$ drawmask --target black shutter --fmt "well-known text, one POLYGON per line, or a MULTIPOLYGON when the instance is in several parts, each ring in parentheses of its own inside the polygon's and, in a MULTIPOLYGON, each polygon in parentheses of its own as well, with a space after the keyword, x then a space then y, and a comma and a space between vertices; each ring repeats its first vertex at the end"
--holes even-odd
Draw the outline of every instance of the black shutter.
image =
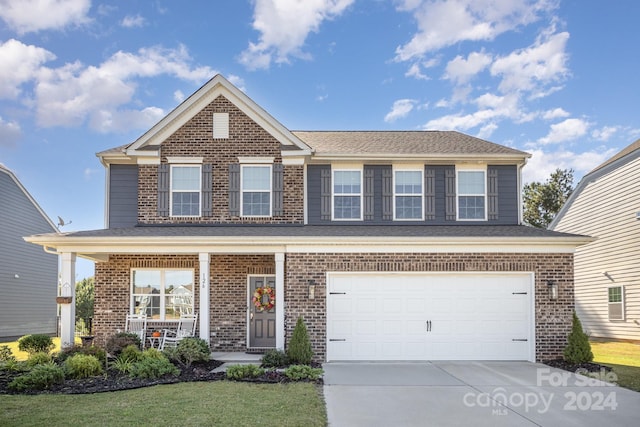
POLYGON ((488 220, 498 220, 498 169, 490 166, 488 168, 487 190, 488 202, 488 220))
POLYGON ((331 197, 332 193, 331 188, 331 168, 322 168, 321 171, 321 175, 320 179, 321 183, 320 200, 320 216, 321 220, 331 220, 332 215, 331 214, 331 197))
POLYGON ((445 169, 445 220, 450 221, 456 221, 456 178, 455 167, 452 166, 445 169))
POLYGON ((370 221, 374 219, 374 169, 370 167, 364 166, 363 193, 364 215, 363 217, 365 221, 370 221))
POLYGON ((234 163, 229 165, 229 216, 240 216, 240 164, 234 163))
POLYGON ((273 164, 273 168, 272 199, 272 216, 281 216, 284 214, 283 209, 283 165, 280 163, 273 164))
POLYGON ((393 180, 392 173, 393 175, 392 166, 382 168, 382 220, 393 220, 393 180))
POLYGON ((435 169, 427 166, 425 169, 424 195, 425 199, 425 220, 435 220, 435 169))
POLYGON ((158 216, 163 217, 168 217, 170 213, 169 204, 170 180, 170 167, 168 163, 165 163, 158 165, 158 216))
POLYGON ((212 208, 212 164, 202 164, 202 187, 201 191, 202 203, 202 216, 206 217, 210 217, 213 215, 212 208))

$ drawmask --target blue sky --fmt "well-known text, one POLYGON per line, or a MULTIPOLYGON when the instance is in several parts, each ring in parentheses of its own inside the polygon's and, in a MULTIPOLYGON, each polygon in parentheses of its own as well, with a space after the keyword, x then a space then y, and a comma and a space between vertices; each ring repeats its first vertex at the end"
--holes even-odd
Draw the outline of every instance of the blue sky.
MULTIPOLYGON (((70 222, 62 231, 103 228, 104 172, 94 153, 133 141, 214 75, 220 72, 291 130, 388 130, 453 129, 534 154, 524 171, 525 181, 545 180, 555 168, 574 168, 576 179, 640 137, 640 118, 637 107, 640 91, 637 19, 640 14, 640 2, 633 0, 600 1, 588 0, 318 0, 190 1, 0 0, 0 162, 12 169, 53 220, 60 216, 70 222)), ((92 274, 90 263, 79 263, 78 278, 92 274)))

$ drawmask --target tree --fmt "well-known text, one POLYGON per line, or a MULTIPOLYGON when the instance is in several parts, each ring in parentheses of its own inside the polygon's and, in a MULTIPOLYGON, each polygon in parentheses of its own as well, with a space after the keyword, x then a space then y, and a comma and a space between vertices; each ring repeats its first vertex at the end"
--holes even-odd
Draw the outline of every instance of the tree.
POLYGON ((583 330, 581 323, 574 310, 573 315, 572 330, 568 337, 568 344, 564 351, 564 359, 568 362, 574 364, 579 364, 593 361, 593 355, 587 334, 583 330))
POLYGON ((77 282, 75 286, 76 302, 76 317, 82 319, 87 319, 93 317, 94 309, 94 277, 89 277, 77 282))
POLYGON ((573 169, 567 169, 562 170, 558 168, 552 173, 550 177, 545 183, 535 182, 529 183, 524 186, 523 196, 524 204, 524 213, 523 218, 526 223, 535 227, 541 228, 545 228, 551 223, 571 194, 573 190, 573 169))

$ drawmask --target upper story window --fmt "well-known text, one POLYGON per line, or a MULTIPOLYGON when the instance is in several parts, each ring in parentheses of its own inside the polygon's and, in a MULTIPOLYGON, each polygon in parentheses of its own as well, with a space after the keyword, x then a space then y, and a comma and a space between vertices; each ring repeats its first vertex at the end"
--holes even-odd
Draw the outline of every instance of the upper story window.
POLYGON ((362 170, 333 170, 333 219, 338 220, 362 220, 362 170))
POLYGON ((457 173, 457 192, 458 220, 486 220, 486 171, 482 170, 459 170, 457 173))
POLYGON ((624 292, 622 286, 617 286, 613 287, 608 287, 608 316, 609 320, 624 320, 624 292))
POLYGON ((394 170, 394 219, 399 220, 420 220, 424 219, 423 212, 423 170, 394 170))
POLYGON ((182 314, 194 314, 194 271, 190 269, 185 270, 179 269, 133 269, 131 275, 131 314, 146 314, 149 318, 161 320, 179 319, 182 314))
POLYGON ((201 165, 171 165, 171 179, 170 196, 171 216, 201 216, 201 211, 200 207, 201 203, 201 165))
POLYGON ((242 216, 265 217, 271 216, 272 184, 272 169, 271 165, 242 165, 241 170, 241 190, 242 194, 241 213, 242 216))

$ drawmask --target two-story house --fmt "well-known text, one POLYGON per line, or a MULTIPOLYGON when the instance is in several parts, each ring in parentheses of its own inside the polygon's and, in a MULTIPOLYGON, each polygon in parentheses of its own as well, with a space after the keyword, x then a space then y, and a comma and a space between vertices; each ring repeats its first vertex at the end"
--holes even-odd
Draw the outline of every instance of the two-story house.
POLYGON ((55 235, 32 236, 28 240, 61 253, 63 278, 73 274, 76 254, 96 261, 94 329, 99 343, 123 326, 126 313, 145 312, 157 322, 173 322, 180 313, 195 312, 199 315, 198 334, 216 351, 240 351, 286 347, 298 317, 302 316, 308 328, 317 360, 406 360, 461 359, 541 360, 558 357, 566 344, 573 308, 573 253, 577 245, 590 241, 585 237, 521 226, 520 176, 529 154, 456 132, 293 132, 286 128, 243 93, 218 74, 135 142, 97 154, 107 171, 106 229, 55 235))

